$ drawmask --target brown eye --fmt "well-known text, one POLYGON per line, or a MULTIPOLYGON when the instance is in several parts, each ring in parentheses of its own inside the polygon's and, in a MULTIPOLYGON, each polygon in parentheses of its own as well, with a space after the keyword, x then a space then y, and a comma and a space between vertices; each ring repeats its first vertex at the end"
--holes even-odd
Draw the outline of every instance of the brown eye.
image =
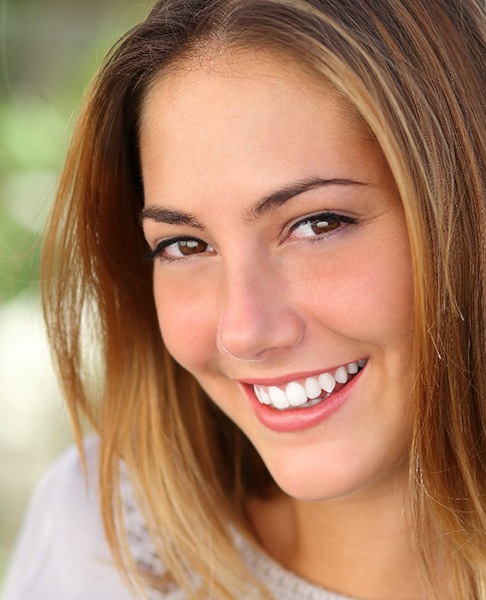
POLYGON ((313 232, 317 235, 330 232, 340 227, 342 223, 336 219, 330 220, 322 220, 311 222, 309 224, 313 232))
MULTIPOLYGON (((172 246, 177 246, 179 251, 181 255, 185 256, 189 256, 202 253, 206 251, 209 245, 199 240, 184 240, 177 242, 172 246)), ((171 247, 169 246, 166 251, 171 247)))
POLYGON ((152 254, 153 258, 158 257, 162 259, 175 261, 200 255, 203 255, 214 252, 213 247, 209 244, 196 238, 178 238, 174 239, 165 240, 158 245, 156 249, 152 254))
POLYGON ((290 237, 293 239, 325 239, 330 234, 338 229, 349 225, 356 224, 356 219, 348 216, 330 212, 325 212, 304 219, 296 223, 291 229, 290 237))

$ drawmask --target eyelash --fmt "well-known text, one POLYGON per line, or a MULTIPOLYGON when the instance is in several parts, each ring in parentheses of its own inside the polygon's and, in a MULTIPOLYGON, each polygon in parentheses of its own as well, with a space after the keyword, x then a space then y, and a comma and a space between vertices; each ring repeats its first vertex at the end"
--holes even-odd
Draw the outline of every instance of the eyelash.
MULTIPOLYGON (((338 224, 338 227, 329 232, 318 233, 313 236, 298 238, 309 242, 316 242, 331 235, 342 226, 354 225, 358 223, 356 218, 331 212, 324 212, 304 218, 298 221, 292 225, 289 231, 289 238, 296 231, 303 226, 321 223, 326 223, 328 226, 332 224, 338 224)), ((152 261, 156 259, 164 261, 178 262, 192 258, 198 254, 175 258, 163 255, 163 250, 175 244, 187 242, 205 243, 197 238, 186 236, 182 236, 163 240, 157 244, 155 248, 146 254, 144 258, 152 261)), ((209 247, 211 245, 205 244, 209 247)))
POLYGON ((178 258, 173 258, 163 255, 163 251, 168 247, 180 243, 186 242, 190 242, 205 243, 200 240, 196 238, 188 236, 182 236, 180 237, 170 238, 162 241, 158 243, 154 249, 147 253, 144 257, 147 260, 152 260, 158 259, 164 261, 177 261, 184 260, 184 258, 191 258, 191 256, 184 257, 178 258))
POLYGON ((309 225, 321 223, 327 227, 334 224, 338 224, 338 227, 327 232, 316 233, 316 235, 305 238, 299 238, 304 239, 309 242, 315 242, 328 237, 343 226, 354 225, 358 222, 356 218, 332 212, 323 212, 301 219, 291 226, 289 233, 289 236, 298 229, 306 225, 309 225))

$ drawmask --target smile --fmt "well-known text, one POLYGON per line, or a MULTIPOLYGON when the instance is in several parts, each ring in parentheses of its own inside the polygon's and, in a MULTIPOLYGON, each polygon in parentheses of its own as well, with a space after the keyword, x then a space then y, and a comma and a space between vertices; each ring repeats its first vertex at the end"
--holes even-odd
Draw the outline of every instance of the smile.
POLYGON ((290 381, 284 386, 269 386, 257 385, 253 386, 255 394, 260 403, 282 411, 290 410, 296 407, 303 408, 311 407, 328 398, 341 389, 354 378, 359 371, 366 365, 366 358, 340 366, 334 372, 325 372, 302 380, 290 381))

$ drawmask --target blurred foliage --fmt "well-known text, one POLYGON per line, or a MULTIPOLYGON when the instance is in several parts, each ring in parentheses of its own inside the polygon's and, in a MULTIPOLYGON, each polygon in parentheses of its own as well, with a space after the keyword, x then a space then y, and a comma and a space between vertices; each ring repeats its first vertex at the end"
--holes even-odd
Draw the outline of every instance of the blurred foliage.
POLYGON ((49 355, 37 300, 39 259, 41 235, 53 196, 74 120, 85 88, 106 53, 120 35, 139 20, 148 10, 152 0, 0 0, 0 491, 0 586, 28 498, 38 478, 52 458, 70 441, 68 423, 49 363, 49 355))
POLYGON ((137 22, 147 11, 151 3, 147 0, 136 1, 120 0, 0 0, 0 305, 13 299, 25 290, 36 289, 38 283, 39 239, 53 194, 74 119, 83 91, 103 57, 120 34, 137 22))

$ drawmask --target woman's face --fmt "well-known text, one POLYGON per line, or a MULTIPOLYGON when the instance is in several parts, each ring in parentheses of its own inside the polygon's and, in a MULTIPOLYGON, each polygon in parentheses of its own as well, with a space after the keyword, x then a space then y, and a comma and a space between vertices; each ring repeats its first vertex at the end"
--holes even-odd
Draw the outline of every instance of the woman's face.
POLYGON ((190 67, 159 79, 146 97, 141 124, 141 155, 145 196, 142 228, 154 255, 154 292, 162 337, 175 360, 192 373, 215 403, 248 435, 280 487, 293 497, 315 500, 337 498, 389 480, 405 466, 410 434, 410 417, 413 295, 410 252, 402 205, 379 147, 339 98, 294 68, 263 55, 240 55, 190 67))

